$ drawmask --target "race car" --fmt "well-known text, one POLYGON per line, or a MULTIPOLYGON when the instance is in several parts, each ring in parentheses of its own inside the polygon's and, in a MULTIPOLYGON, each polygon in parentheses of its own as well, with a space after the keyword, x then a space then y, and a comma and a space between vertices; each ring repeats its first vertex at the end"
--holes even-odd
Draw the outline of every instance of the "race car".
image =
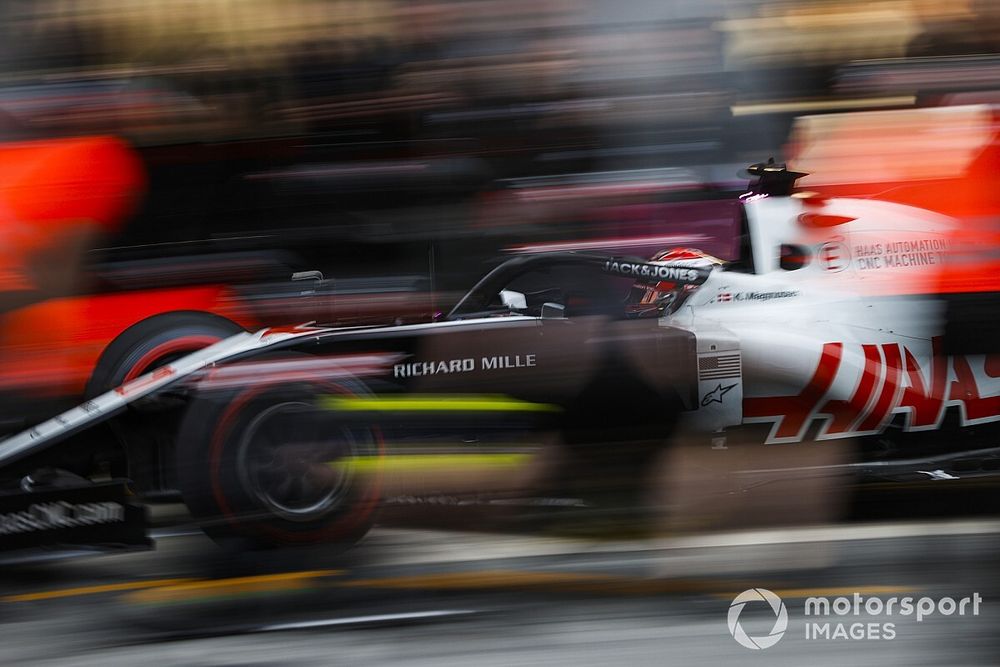
MULTIPOLYGON (((948 261, 953 219, 909 206, 873 200, 827 198, 796 192, 793 183, 803 175, 771 162, 751 166, 752 186, 740 199, 741 249, 738 260, 725 263, 695 249, 673 249, 648 260, 578 253, 535 254, 510 258, 481 279, 446 316, 422 323, 393 326, 322 327, 311 324, 241 333, 161 366, 36 427, 0 442, 0 463, 14 509, 0 514, 0 537, 59 532, 43 511, 32 513, 34 495, 79 492, 95 479, 73 448, 97 423, 126 421, 138 442, 168 428, 174 446, 154 460, 129 461, 128 478, 156 475, 179 494, 197 521, 215 538, 257 545, 357 540, 371 527, 383 498, 381 471, 393 446, 416 432, 450 427, 474 433, 498 429, 545 429, 559 434, 563 447, 595 476, 617 475, 639 480, 650 459, 681 431, 699 436, 704 446, 736 450, 749 441, 776 447, 830 447, 835 440, 867 442, 857 473, 948 476, 951 464, 989 469, 995 427, 1000 421, 1000 367, 995 356, 945 356, 940 352, 941 308, 932 290, 948 261)), ((104 518, 120 516, 121 486, 112 500, 96 501, 104 518)))

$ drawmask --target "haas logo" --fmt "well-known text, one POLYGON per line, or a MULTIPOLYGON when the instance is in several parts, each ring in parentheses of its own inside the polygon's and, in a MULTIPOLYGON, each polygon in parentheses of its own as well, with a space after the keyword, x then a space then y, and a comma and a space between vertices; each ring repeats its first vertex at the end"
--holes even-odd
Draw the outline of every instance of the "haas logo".
POLYGON ((987 378, 1000 378, 1000 357, 945 357, 940 352, 940 339, 934 339, 929 369, 925 372, 914 353, 898 343, 862 345, 863 368, 848 398, 828 396, 841 369, 844 343, 825 343, 817 367, 804 388, 794 395, 744 399, 744 420, 750 422, 773 422, 767 443, 794 442, 802 440, 809 425, 815 420, 823 420, 816 439, 822 440, 880 433, 888 424, 893 414, 904 414, 904 431, 934 430, 940 426, 947 406, 956 405, 961 407, 961 424, 965 426, 1000 420, 1000 396, 981 396, 973 368, 979 366, 987 378))

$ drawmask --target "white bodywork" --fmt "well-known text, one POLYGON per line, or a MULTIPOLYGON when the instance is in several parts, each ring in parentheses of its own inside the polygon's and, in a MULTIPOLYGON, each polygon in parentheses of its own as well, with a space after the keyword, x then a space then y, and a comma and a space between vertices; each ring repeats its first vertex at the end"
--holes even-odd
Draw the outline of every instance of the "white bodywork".
MULTIPOLYGON (((821 440, 882 432, 897 414, 904 414, 904 431, 938 428, 947 406, 960 405, 962 424, 1000 421, 1000 363, 995 370, 987 357, 935 357, 933 349, 942 324, 942 305, 933 297, 934 279, 945 260, 953 220, 911 207, 870 200, 833 199, 816 206, 795 197, 750 196, 745 203, 753 252, 754 274, 717 270, 676 312, 661 319, 664 325, 689 327, 699 335, 699 356, 707 354, 709 341, 739 341, 742 370, 741 386, 731 389, 720 403, 710 400, 696 420, 712 431, 742 423, 771 423, 767 443, 800 441, 809 435, 821 440), (781 244, 796 244, 808 250, 811 260, 798 270, 780 269, 779 254, 781 244), (825 228, 801 222, 815 212, 848 221, 825 228)), ((702 395, 719 385, 718 381, 700 382, 702 395)))

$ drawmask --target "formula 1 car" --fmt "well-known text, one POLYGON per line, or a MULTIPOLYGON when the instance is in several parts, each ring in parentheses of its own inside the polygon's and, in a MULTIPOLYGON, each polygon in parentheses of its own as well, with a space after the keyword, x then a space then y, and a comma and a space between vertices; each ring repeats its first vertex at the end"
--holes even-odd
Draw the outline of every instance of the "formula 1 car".
MULTIPOLYGON (((114 421, 140 445, 153 428, 175 433, 173 451, 128 460, 122 472, 140 498, 176 490, 208 534, 264 545, 358 539, 371 526, 383 495, 380 471, 391 445, 422 429, 550 429, 559 433, 569 452, 587 461, 593 475, 640 474, 651 454, 664 447, 678 430, 699 434, 706 446, 737 448, 746 441, 793 448, 838 439, 866 442, 858 471, 881 475, 938 474, 993 458, 991 425, 1000 424, 1000 366, 993 356, 943 356, 941 309, 934 295, 937 274, 949 259, 952 219, 897 203, 807 196, 793 191, 800 174, 769 162, 751 167, 752 187, 741 199, 741 252, 738 261, 724 263, 694 250, 672 250, 649 260, 570 253, 538 254, 511 258, 486 275, 442 318, 415 325, 329 328, 310 324, 242 333, 170 362, 0 444, 0 468, 12 492, 0 514, 0 536, 56 535, 61 525, 35 499, 88 488, 99 469, 83 455, 99 424, 114 421)), ((71 509, 72 529, 81 530, 77 512, 106 530, 121 513, 121 486, 113 486, 113 498, 87 497, 88 510, 71 509)))

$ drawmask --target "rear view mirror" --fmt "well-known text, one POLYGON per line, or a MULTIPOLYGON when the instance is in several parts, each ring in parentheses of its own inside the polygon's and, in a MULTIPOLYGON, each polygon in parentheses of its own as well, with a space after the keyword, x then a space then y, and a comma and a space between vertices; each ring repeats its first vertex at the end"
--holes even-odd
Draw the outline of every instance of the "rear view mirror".
POLYGON ((313 280, 320 281, 324 280, 324 276, 322 272, 317 270, 311 270, 307 271, 294 272, 291 277, 291 281, 296 281, 313 280))
POLYGON ((311 288, 306 290, 300 294, 307 295, 315 294, 317 289, 324 285, 325 281, 323 273, 317 270, 310 270, 308 271, 302 271, 293 273, 290 279, 294 282, 312 281, 311 288))
POLYGON ((505 289, 500 292, 501 301, 505 307, 515 310, 525 310, 527 307, 526 296, 522 293, 505 289))
POLYGON ((565 306, 552 302, 544 302, 541 308, 541 319, 561 319, 565 318, 565 306))

